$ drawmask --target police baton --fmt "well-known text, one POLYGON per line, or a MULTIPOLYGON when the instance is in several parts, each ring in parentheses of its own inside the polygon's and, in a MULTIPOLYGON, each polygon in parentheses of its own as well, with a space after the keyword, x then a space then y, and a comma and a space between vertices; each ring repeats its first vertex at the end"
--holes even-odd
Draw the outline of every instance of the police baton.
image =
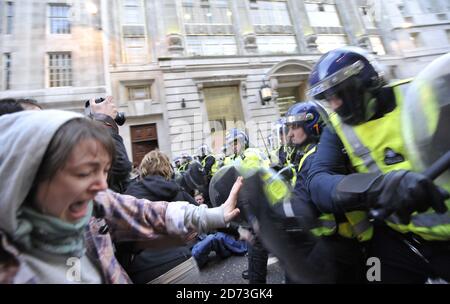
POLYGON ((262 132, 258 127, 258 130, 257 130, 259 133, 263 142, 267 155, 270 161, 270 163, 272 163, 272 159, 270 154, 269 152, 263 136, 262 132))
POLYGON ((447 170, 450 168, 450 151, 448 151, 443 155, 428 168, 422 174, 433 180, 437 178, 447 170))

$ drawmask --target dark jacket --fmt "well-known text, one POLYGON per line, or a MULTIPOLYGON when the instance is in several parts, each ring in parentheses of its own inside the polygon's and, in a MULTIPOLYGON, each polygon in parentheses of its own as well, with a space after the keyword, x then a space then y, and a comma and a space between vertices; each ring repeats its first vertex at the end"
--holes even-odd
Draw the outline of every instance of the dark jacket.
MULTIPOLYGON (((307 186, 306 182, 314 160, 316 152, 314 152, 306 157, 303 163, 301 169, 297 173, 297 177, 295 186, 294 191, 294 198, 292 201, 292 206, 294 214, 300 216, 305 214, 305 212, 311 212, 313 209, 316 215, 320 215, 318 211, 314 206, 309 192, 307 186)), ((315 145, 310 147, 310 149, 313 149, 315 145)), ((296 168, 298 171, 298 163, 296 168)))
POLYGON ((315 154, 314 159, 308 174, 307 184, 312 200, 322 213, 328 213, 341 214, 345 212, 342 208, 334 203, 332 196, 338 183, 348 174, 352 172, 349 171, 349 161, 348 157, 344 152, 344 147, 337 134, 327 128, 325 128, 320 141, 320 146, 315 154))
POLYGON ((195 205, 197 205, 193 197, 184 191, 175 181, 171 180, 168 181, 161 176, 153 175, 149 175, 142 179, 138 179, 130 184, 125 194, 131 195, 137 198, 143 198, 147 199, 151 201, 166 201, 170 202, 177 201, 186 201, 195 205))
POLYGON ((107 128, 111 135, 114 141, 115 145, 115 155, 113 163, 110 171, 108 177, 108 187, 112 190, 118 193, 124 193, 127 188, 130 181, 129 179, 129 175, 132 169, 132 164, 129 159, 122 138, 119 134, 119 130, 117 125, 115 121, 110 116, 102 114, 94 113, 93 119, 100 122, 107 128))
MULTIPOLYGON (((149 249, 138 252, 135 251, 132 241, 127 243, 116 244, 117 251, 116 255, 133 282, 139 284, 144 284, 149 282, 163 274, 191 257, 191 252, 189 246, 181 246, 158 250, 154 249, 149 249)), ((152 201, 187 201, 193 204, 197 205, 194 199, 188 194, 173 180, 165 180, 162 176, 150 175, 142 179, 138 178, 130 184, 125 194, 131 195, 139 199, 143 198, 152 201)))

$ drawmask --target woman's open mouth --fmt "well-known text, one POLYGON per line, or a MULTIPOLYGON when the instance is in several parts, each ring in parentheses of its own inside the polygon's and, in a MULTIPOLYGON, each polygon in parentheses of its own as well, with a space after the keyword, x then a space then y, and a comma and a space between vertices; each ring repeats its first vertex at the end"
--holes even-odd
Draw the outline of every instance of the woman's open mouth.
POLYGON ((71 221, 75 221, 79 220, 85 216, 88 210, 88 207, 89 201, 80 201, 70 205, 68 209, 69 211, 69 216, 71 221))

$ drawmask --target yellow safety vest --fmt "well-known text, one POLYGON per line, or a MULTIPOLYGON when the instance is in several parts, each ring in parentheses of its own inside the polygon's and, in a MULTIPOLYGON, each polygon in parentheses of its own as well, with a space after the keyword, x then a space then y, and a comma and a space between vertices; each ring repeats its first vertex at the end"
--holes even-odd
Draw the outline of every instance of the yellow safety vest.
MULTIPOLYGON (((355 238, 361 242, 369 240, 372 236, 373 230, 365 213, 360 211, 346 212, 345 215, 348 221, 339 223, 337 231, 340 236, 347 238, 355 238)), ((315 236, 328 236, 336 233, 336 220, 333 214, 321 214, 319 217, 320 226, 310 230, 315 236)), ((318 146, 315 146, 305 154, 300 161, 298 168, 299 173, 307 157, 316 152, 318 146)))
MULTIPOLYGON (((405 146, 402 135, 402 129, 401 118, 403 102, 403 97, 406 91, 407 84, 411 80, 405 80, 392 85, 396 97, 397 107, 391 112, 386 114, 382 117, 356 126, 350 126, 342 123, 336 114, 331 115, 330 120, 333 126, 345 147, 353 167, 360 173, 375 172, 386 174, 385 173, 395 170, 412 170, 411 163, 406 159, 405 146), (390 149, 403 156, 406 160, 394 164, 388 165, 384 161, 386 149, 390 149)), ((391 228, 402 233, 412 232, 427 240, 450 240, 450 215, 448 212, 444 214, 437 214, 431 208, 422 214, 416 212, 412 214, 410 223, 406 225, 401 224, 397 216, 392 215, 385 221, 391 228)), ((446 204, 450 208, 450 200, 446 200, 446 204)))
POLYGON ((178 169, 179 170, 177 171, 181 173, 186 171, 189 165, 189 162, 185 162, 185 163, 181 165, 178 169))
POLYGON ((243 165, 247 168, 260 168, 264 167, 268 168, 270 166, 270 162, 266 156, 259 149, 255 148, 247 148, 242 154, 238 155, 234 155, 226 157, 224 161, 224 165, 243 165))
POLYGON ((215 161, 213 165, 211 167, 210 175, 212 176, 218 171, 219 167, 219 163, 216 158, 213 154, 209 154, 203 158, 202 163, 201 163, 203 168, 204 168, 206 164, 206 160, 210 157, 213 157, 215 161))

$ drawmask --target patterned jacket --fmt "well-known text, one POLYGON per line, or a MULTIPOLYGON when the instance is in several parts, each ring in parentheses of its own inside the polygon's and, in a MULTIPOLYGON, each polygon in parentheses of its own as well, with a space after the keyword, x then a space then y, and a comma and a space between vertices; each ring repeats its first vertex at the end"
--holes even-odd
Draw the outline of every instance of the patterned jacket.
MULTIPOLYGON (((130 279, 116 259, 114 255, 113 241, 143 241, 158 242, 170 244, 176 241, 182 241, 192 230, 185 228, 184 217, 184 206, 189 203, 181 202, 171 203, 170 212, 167 212, 170 205, 166 202, 153 202, 115 193, 111 191, 105 191, 98 194, 94 200, 96 217, 91 218, 85 236, 87 255, 101 272, 103 283, 131 283, 130 279)), ((31 268, 27 266, 20 254, 20 249, 0 230, 0 283, 38 283, 31 268)))

